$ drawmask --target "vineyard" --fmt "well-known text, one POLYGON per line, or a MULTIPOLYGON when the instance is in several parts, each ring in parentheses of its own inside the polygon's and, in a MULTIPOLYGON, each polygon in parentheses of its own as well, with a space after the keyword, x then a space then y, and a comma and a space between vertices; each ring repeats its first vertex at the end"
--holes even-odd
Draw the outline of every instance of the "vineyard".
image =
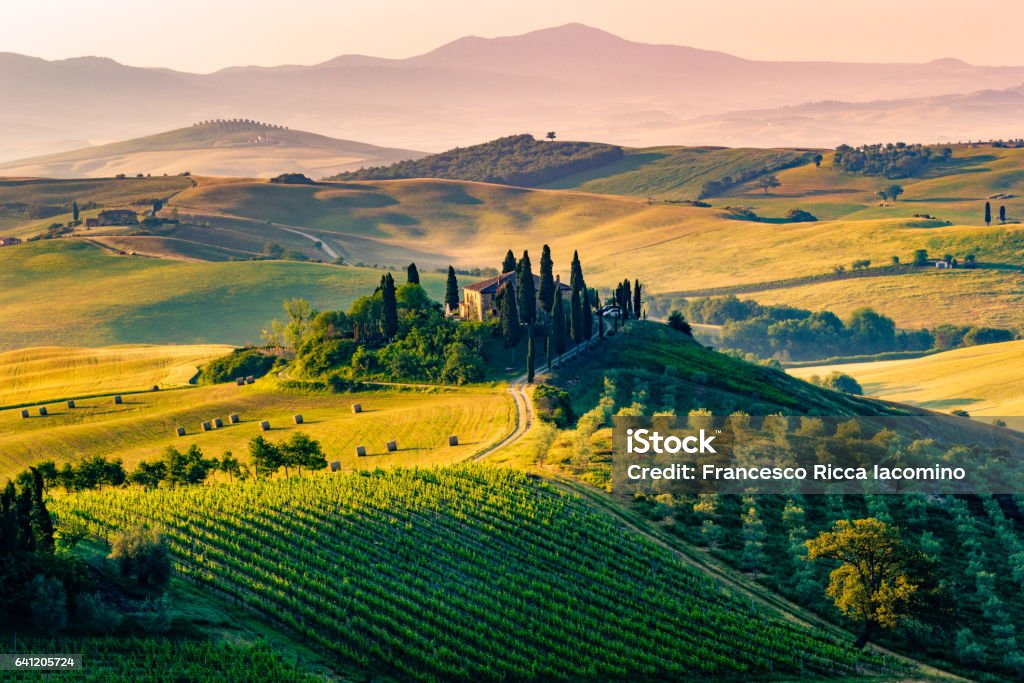
POLYGON ((424 470, 399 469, 167 490, 103 490, 53 500, 59 521, 78 516, 99 537, 143 521, 161 526, 167 535, 179 573, 252 609, 344 663, 403 680, 438 681, 536 680, 651 680, 713 677, 717 680, 846 676, 887 665, 873 654, 855 651, 801 625, 777 619, 724 590, 659 547, 624 534, 612 519, 591 511, 585 504, 521 473, 476 465, 424 470))
MULTIPOLYGON (((80 639, 36 640, 20 641, 15 649, 5 646, 5 652, 15 654, 61 653, 82 655, 82 667, 76 671, 66 670, 49 674, 53 679, 99 683, 113 683, 128 680, 138 683, 162 683, 166 681, 273 681, 281 683, 310 683, 321 679, 300 672, 285 662, 265 644, 237 646, 199 641, 109 638, 80 639)), ((4 681, 39 681, 44 674, 23 672, 17 673, 5 672, 4 681)))
POLYGON ((835 620, 839 618, 829 598, 821 590, 834 566, 806 561, 805 541, 830 528, 836 520, 872 517, 901 528, 905 538, 935 561, 936 579, 944 585, 948 604, 934 611, 927 623, 913 622, 884 637, 882 644, 957 664, 974 673, 985 671, 1019 680, 1024 673, 1024 655, 1020 644, 1024 619, 1024 545, 1021 524, 1024 519, 1024 497, 990 496, 963 497, 910 495, 892 496, 756 496, 706 495, 695 498, 666 495, 638 503, 648 517, 659 520, 671 518, 674 523, 665 526, 745 572, 749 572, 768 587, 835 620))

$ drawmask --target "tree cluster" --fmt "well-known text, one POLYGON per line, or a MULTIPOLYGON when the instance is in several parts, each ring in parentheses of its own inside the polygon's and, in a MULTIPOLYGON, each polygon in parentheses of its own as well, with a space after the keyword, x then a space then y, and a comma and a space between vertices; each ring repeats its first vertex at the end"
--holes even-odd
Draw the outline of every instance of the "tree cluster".
POLYGON ((884 144, 871 144, 854 147, 847 145, 840 145, 836 150, 833 160, 833 166, 851 173, 881 176, 889 178, 904 178, 913 176, 933 161, 941 163, 949 160, 953 155, 950 147, 938 148, 915 144, 908 145, 902 142, 884 144))
POLYGON ((366 168, 337 175, 332 180, 373 180, 415 178, 439 178, 525 186, 541 185, 571 174, 593 169, 618 160, 625 156, 622 148, 605 144, 578 142, 541 142, 527 134, 504 137, 487 143, 451 150, 419 159, 402 161, 386 166, 366 168))

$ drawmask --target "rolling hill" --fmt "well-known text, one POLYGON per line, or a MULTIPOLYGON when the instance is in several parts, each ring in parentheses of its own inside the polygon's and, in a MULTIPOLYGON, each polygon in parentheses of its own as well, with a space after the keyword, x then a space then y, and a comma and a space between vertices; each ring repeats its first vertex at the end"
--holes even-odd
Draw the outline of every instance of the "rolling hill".
POLYGON ((0 163, 0 175, 69 178, 101 178, 124 174, 178 175, 185 170, 198 175, 259 177, 272 177, 284 172, 298 172, 317 178, 370 165, 377 165, 421 157, 422 153, 406 150, 386 148, 348 140, 342 140, 253 121, 234 120, 198 123, 192 126, 130 140, 95 146, 50 155, 0 163))

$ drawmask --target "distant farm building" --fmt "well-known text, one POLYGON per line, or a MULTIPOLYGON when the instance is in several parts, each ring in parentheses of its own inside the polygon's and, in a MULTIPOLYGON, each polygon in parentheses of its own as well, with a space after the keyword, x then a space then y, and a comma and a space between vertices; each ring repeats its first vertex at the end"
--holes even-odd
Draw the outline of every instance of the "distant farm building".
MULTIPOLYGON (((498 311, 496 297, 500 289, 507 286, 510 292, 515 292, 516 273, 511 271, 472 284, 463 288, 463 299, 460 303, 458 313, 459 317, 468 320, 484 321, 498 316, 498 311)), ((533 274, 534 284, 538 297, 538 308, 540 305, 540 276, 533 274)), ((561 283, 557 275, 555 279, 556 286, 562 290, 563 294, 571 292, 571 287, 561 283)))
POLYGON ((138 223, 138 214, 134 211, 126 209, 114 209, 100 212, 97 218, 97 225, 103 226, 134 225, 138 223))
POLYGON ((22 239, 15 237, 0 237, 0 247, 11 246, 17 245, 22 243, 22 239))
POLYGON ((945 260, 939 260, 935 262, 936 269, 946 269, 950 268, 950 263, 945 260))
POLYGON ((87 218, 85 222, 86 228, 88 229, 96 227, 99 227, 100 223, 98 218, 87 218))

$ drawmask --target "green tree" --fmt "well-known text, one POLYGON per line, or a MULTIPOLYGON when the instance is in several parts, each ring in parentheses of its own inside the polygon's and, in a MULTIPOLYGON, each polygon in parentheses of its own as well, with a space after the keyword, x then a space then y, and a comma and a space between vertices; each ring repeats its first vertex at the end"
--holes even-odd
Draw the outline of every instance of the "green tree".
POLYGON ((904 189, 900 185, 896 184, 892 184, 886 188, 886 192, 889 198, 894 202, 904 193, 904 189))
POLYGON ((513 288, 506 283, 498 293, 500 300, 500 324, 502 335, 506 348, 513 349, 518 345, 521 337, 521 329, 515 293, 513 288))
POLYGON ((556 289, 552 315, 552 333, 556 355, 562 355, 566 350, 566 330, 565 309, 561 287, 556 289))
POLYGON ((819 153, 814 156, 814 162, 816 167, 819 169, 823 160, 823 156, 819 153))
POLYGON ((640 320, 641 316, 642 299, 641 294, 642 286, 638 280, 634 280, 632 308, 635 318, 640 320))
POLYGON ((574 343, 578 345, 584 340, 583 320, 583 305, 581 300, 582 290, 578 288, 574 288, 571 295, 570 312, 570 335, 574 343))
POLYGON ((986 202, 984 208, 984 221, 987 227, 990 225, 992 217, 991 206, 990 202, 986 202))
POLYGON ((394 338, 398 330, 398 311, 395 284, 394 279, 391 273, 387 273, 382 279, 381 287, 383 308, 383 318, 382 319, 384 336, 389 340, 394 338))
POLYGON ((220 459, 217 463, 217 470, 229 476, 229 483, 233 482, 233 478, 237 477, 241 477, 241 466, 239 460, 233 456, 232 451, 225 451, 220 459))
POLYGON ((272 475, 278 471, 283 464, 283 458, 280 449, 275 445, 266 440, 261 436, 254 436, 249 444, 249 456, 258 476, 267 476, 272 475))
POLYGON ((584 287, 585 286, 580 259, 579 260, 578 251, 574 251, 573 257, 570 270, 570 287, 574 292, 584 287))
POLYGON ((868 643, 875 628, 893 628, 912 614, 912 609, 919 587, 919 578, 911 575, 909 569, 914 565, 917 553, 902 541, 898 529, 874 518, 852 520, 838 520, 832 529, 806 542, 808 560, 826 559, 841 562, 840 566, 832 571, 827 592, 841 612, 861 622, 864 628, 854 643, 857 648, 861 648, 868 643))
POLYGON ((545 341, 546 361, 546 367, 549 372, 552 368, 554 347, 554 337, 552 333, 553 328, 548 328, 545 341))
POLYGON ((407 283, 414 284, 420 284, 420 278, 417 267, 415 263, 410 263, 407 267, 407 283))
POLYGON ((1006 208, 1004 204, 999 207, 999 219, 1001 224, 1005 224, 1007 219, 1006 208))
POLYGON ((527 381, 530 385, 534 382, 535 370, 535 349, 534 336, 531 332, 528 336, 527 363, 527 381))
POLYGON ((591 303, 591 290, 585 288, 581 293, 583 297, 581 314, 582 318, 582 329, 584 339, 588 340, 592 338, 593 332, 593 309, 591 303))
POLYGON ((169 551, 166 536, 159 531, 141 524, 116 535, 112 540, 110 558, 117 563, 122 576, 133 577, 139 586, 165 586, 169 580, 171 571, 169 551))
POLYGON ((67 595, 64 585, 58 578, 42 574, 38 574, 33 577, 28 586, 30 597, 29 611, 33 627, 38 631, 47 635, 52 636, 66 628, 68 618, 67 595))
POLYGON ((928 254, 927 250, 923 249, 919 249, 914 252, 913 265, 916 267, 922 267, 928 265, 928 254))
POLYGON ((127 478, 131 483, 140 485, 146 488, 154 489, 158 487, 160 482, 166 480, 167 476, 167 467, 165 462, 161 461, 152 462, 142 461, 137 467, 127 478))
POLYGON ((510 248, 506 254, 501 269, 500 274, 512 272, 516 270, 517 261, 512 250, 510 248))
POLYGON ((545 138, 548 140, 553 142, 556 138, 556 132, 552 131, 550 131, 546 133, 545 138))
POLYGON ((681 312, 677 310, 673 310, 668 316, 667 323, 670 328, 692 337, 692 329, 681 312))
POLYGON ((758 181, 758 184, 763 190, 766 195, 770 189, 781 187, 781 183, 774 174, 770 174, 761 177, 758 181))
POLYGON ((553 273, 553 263, 549 246, 545 244, 543 247, 540 263, 539 281, 539 298, 542 310, 546 313, 550 314, 553 306, 555 285, 553 273))
POLYGON ((282 463, 286 469, 286 477, 288 473, 288 468, 292 466, 296 467, 300 476, 303 468, 310 470, 322 470, 328 465, 320 443, 302 432, 296 432, 284 443, 279 446, 282 458, 282 463))
POLYGON ((73 200, 72 208, 73 220, 77 223, 79 220, 80 212, 78 207, 77 200, 73 200))
POLYGON ((446 286, 445 303, 450 312, 458 312, 460 297, 457 279, 454 268, 450 265, 448 271, 446 286))
POLYGON ((518 309, 521 321, 529 325, 536 321, 536 310, 537 294, 531 262, 527 251, 524 251, 522 257, 517 265, 516 287, 515 287, 518 300, 518 309))

